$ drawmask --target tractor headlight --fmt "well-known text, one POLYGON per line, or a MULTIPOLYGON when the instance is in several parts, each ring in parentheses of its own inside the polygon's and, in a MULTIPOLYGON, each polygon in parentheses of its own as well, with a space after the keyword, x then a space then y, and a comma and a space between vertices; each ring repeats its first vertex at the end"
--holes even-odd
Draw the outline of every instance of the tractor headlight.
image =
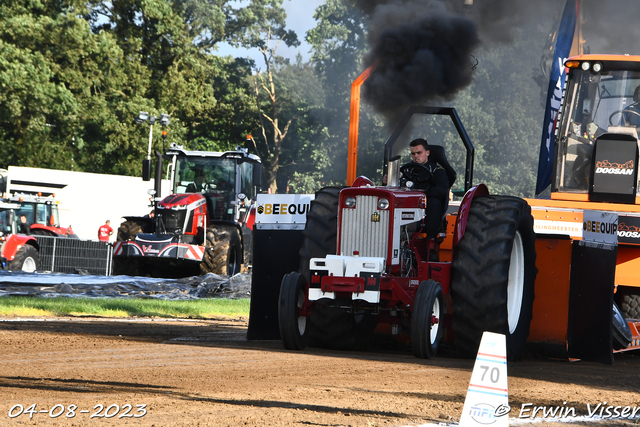
POLYGON ((599 73, 602 69, 602 63, 598 62, 594 63, 592 68, 594 72, 599 73))
POLYGON ((389 207, 389 200, 385 198, 380 198, 377 205, 378 207, 378 209, 385 210, 389 207))
POLYGON ((581 68, 585 71, 587 71, 589 70, 591 66, 590 62, 586 61, 581 64, 581 68))
POLYGON ((354 208, 356 204, 356 200, 355 197, 347 197, 344 202, 344 206, 348 208, 354 208))

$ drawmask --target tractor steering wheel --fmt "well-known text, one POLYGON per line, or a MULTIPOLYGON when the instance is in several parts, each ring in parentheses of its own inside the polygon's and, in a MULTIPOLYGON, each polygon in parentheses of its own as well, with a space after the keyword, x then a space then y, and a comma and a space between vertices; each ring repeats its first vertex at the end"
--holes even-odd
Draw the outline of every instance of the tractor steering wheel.
POLYGON ((609 124, 614 126, 613 121, 614 115, 621 114, 622 118, 622 122, 624 126, 627 126, 627 120, 625 116, 625 113, 630 113, 640 117, 640 113, 632 109, 627 108, 620 110, 615 111, 611 114, 609 118, 609 124))
POLYGON ((425 165, 417 163, 411 162, 404 165, 399 169, 402 174, 404 179, 401 180, 401 186, 406 186, 406 182, 411 181, 414 185, 419 182, 425 180, 425 173, 427 177, 430 172, 428 168, 425 165))

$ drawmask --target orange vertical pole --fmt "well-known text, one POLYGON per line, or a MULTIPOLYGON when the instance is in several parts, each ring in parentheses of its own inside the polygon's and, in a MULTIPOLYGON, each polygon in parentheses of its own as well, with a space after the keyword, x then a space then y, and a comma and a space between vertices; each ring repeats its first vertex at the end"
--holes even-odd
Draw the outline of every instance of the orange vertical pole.
POLYGON ((350 120, 349 127, 348 155, 347 176, 347 185, 350 187, 356 178, 357 155, 358 137, 360 102, 360 90, 362 85, 376 68, 377 62, 375 62, 370 66, 354 80, 351 86, 350 120))

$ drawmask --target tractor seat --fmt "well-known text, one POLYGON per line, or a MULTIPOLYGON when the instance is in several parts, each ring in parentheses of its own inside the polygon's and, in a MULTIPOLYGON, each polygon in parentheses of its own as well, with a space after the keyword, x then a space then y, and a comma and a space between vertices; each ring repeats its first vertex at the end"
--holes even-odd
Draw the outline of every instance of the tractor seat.
MULTIPOLYGON (((451 189, 457 177, 457 174, 446 158, 445 150, 443 146, 429 144, 430 160, 434 161, 444 168, 449 181, 449 189, 451 189)), ((449 197, 445 197, 445 200, 442 200, 443 204, 443 209, 442 226, 439 234, 443 234, 446 235, 446 219, 449 203, 449 197)))

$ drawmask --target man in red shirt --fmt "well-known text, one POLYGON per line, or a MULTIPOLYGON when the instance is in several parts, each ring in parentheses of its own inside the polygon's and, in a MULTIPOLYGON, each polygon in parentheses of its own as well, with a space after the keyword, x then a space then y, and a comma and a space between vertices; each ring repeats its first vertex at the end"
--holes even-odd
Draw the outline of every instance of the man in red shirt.
POLYGON ((107 242, 109 241, 109 237, 113 234, 113 230, 111 226, 110 225, 110 220, 107 220, 105 224, 99 227, 98 233, 98 237, 100 241, 107 242))

